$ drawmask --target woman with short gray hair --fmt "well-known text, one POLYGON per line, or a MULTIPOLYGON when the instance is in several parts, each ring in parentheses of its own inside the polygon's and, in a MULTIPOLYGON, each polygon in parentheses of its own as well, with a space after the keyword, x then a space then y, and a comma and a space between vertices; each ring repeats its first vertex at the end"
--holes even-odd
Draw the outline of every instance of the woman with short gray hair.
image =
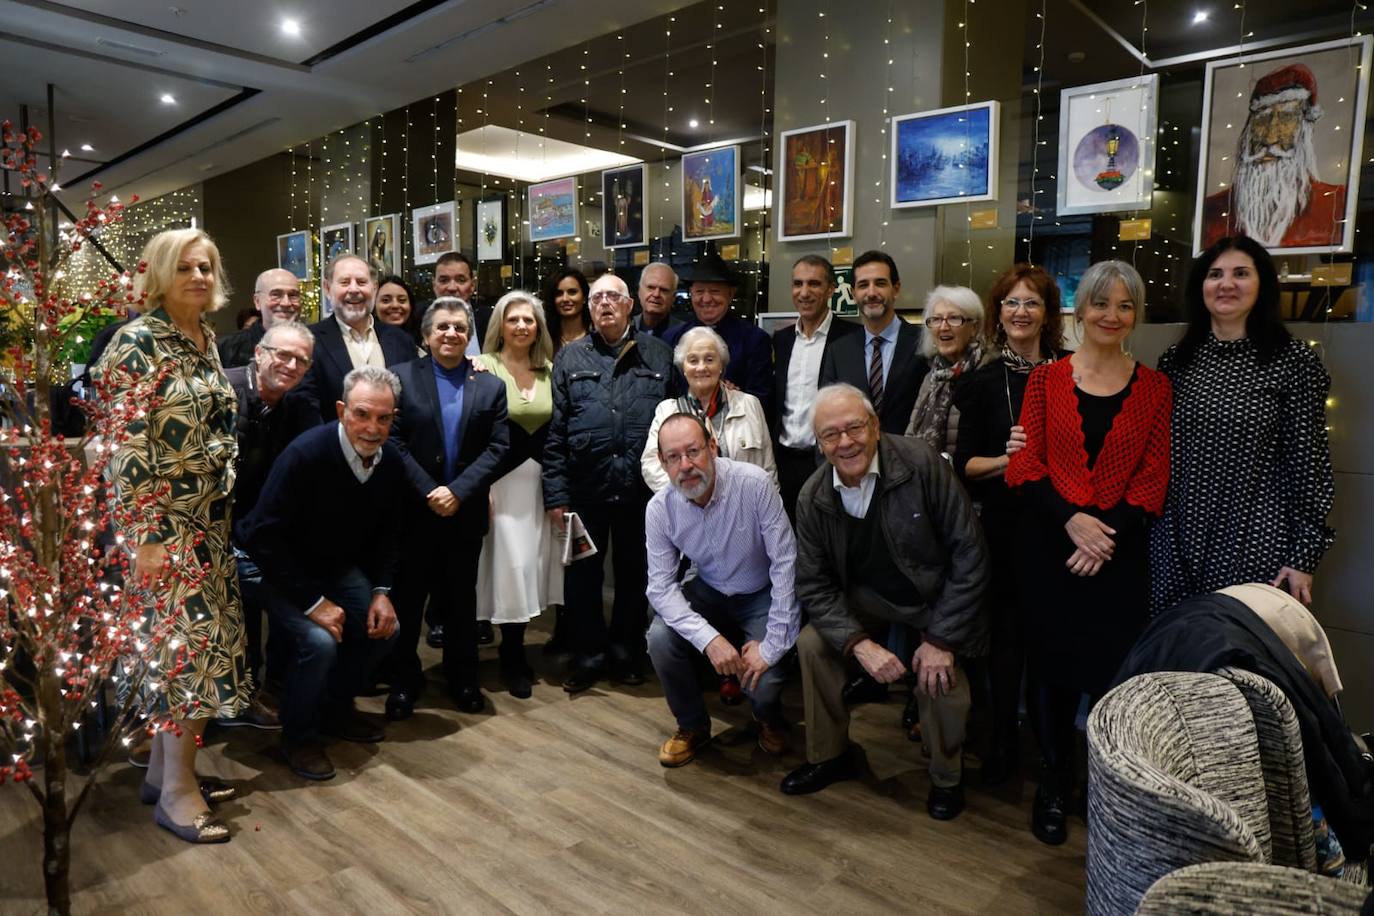
POLYGON ((921 354, 929 360, 930 368, 921 385, 905 435, 920 438, 947 457, 954 453, 958 430, 958 410, 952 403, 956 380, 980 366, 983 350, 978 328, 984 315, 980 297, 968 287, 940 285, 933 289, 927 297, 924 313, 925 331, 921 339, 921 354))

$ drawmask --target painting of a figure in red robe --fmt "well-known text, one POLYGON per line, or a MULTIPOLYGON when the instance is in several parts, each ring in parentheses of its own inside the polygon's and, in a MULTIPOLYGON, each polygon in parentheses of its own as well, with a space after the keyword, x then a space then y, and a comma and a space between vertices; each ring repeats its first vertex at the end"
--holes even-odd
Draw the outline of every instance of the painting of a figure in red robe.
POLYGON ((1225 82, 1208 67, 1210 110, 1204 120, 1212 136, 1199 189, 1203 199, 1194 246, 1200 251, 1224 236, 1245 234, 1275 252, 1348 251, 1353 237, 1353 203, 1357 195, 1358 169, 1349 166, 1360 161, 1366 83, 1356 65, 1368 56, 1368 38, 1352 45, 1344 41, 1279 53, 1279 60, 1247 59, 1245 69, 1229 61, 1218 66, 1235 66, 1225 82), (1232 86, 1240 76, 1254 81, 1248 92, 1232 86), (1236 126, 1240 129, 1232 145, 1222 146, 1236 126))

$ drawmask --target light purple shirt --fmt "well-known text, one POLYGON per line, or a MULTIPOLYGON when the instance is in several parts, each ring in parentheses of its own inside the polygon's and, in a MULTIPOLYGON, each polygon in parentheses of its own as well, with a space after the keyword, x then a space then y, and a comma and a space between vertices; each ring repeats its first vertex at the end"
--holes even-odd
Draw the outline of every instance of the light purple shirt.
POLYGON ((794 591, 796 549, 792 531, 777 488, 764 470, 754 465, 717 457, 715 464, 716 479, 711 500, 702 508, 684 497, 675 485, 656 493, 645 510, 648 560, 648 601, 667 625, 701 651, 720 633, 691 607, 676 579, 682 555, 693 561, 703 582, 726 596, 751 594, 771 585, 771 603, 765 638, 760 646, 760 654, 771 667, 795 644, 800 628, 800 610, 794 591))

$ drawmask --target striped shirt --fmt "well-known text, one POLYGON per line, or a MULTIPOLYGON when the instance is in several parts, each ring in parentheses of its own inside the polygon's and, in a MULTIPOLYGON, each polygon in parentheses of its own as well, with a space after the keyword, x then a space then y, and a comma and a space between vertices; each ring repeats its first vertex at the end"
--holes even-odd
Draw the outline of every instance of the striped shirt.
POLYGON ((800 627, 800 610, 794 591, 796 544, 777 488, 764 471, 754 465, 715 458, 716 476, 712 498, 701 508, 670 486, 654 495, 645 510, 648 560, 648 600, 667 625, 701 651, 720 633, 691 608, 676 578, 682 556, 692 559, 703 582, 726 596, 748 595, 771 586, 771 603, 765 637, 759 650, 768 665, 775 665, 796 641, 800 627))

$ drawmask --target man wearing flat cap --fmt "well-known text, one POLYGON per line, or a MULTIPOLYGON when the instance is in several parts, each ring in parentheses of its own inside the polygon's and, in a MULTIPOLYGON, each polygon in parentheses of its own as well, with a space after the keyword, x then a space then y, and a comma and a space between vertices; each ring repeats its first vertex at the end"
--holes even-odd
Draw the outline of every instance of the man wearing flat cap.
POLYGON ((724 374, 724 381, 729 385, 753 395, 762 403, 766 415, 770 414, 773 391, 773 354, 769 335, 752 322, 729 313, 739 280, 727 263, 712 251, 691 268, 689 288, 694 315, 693 319, 667 332, 663 338, 672 347, 691 328, 701 326, 712 327, 725 341, 729 351, 729 361, 724 374))

